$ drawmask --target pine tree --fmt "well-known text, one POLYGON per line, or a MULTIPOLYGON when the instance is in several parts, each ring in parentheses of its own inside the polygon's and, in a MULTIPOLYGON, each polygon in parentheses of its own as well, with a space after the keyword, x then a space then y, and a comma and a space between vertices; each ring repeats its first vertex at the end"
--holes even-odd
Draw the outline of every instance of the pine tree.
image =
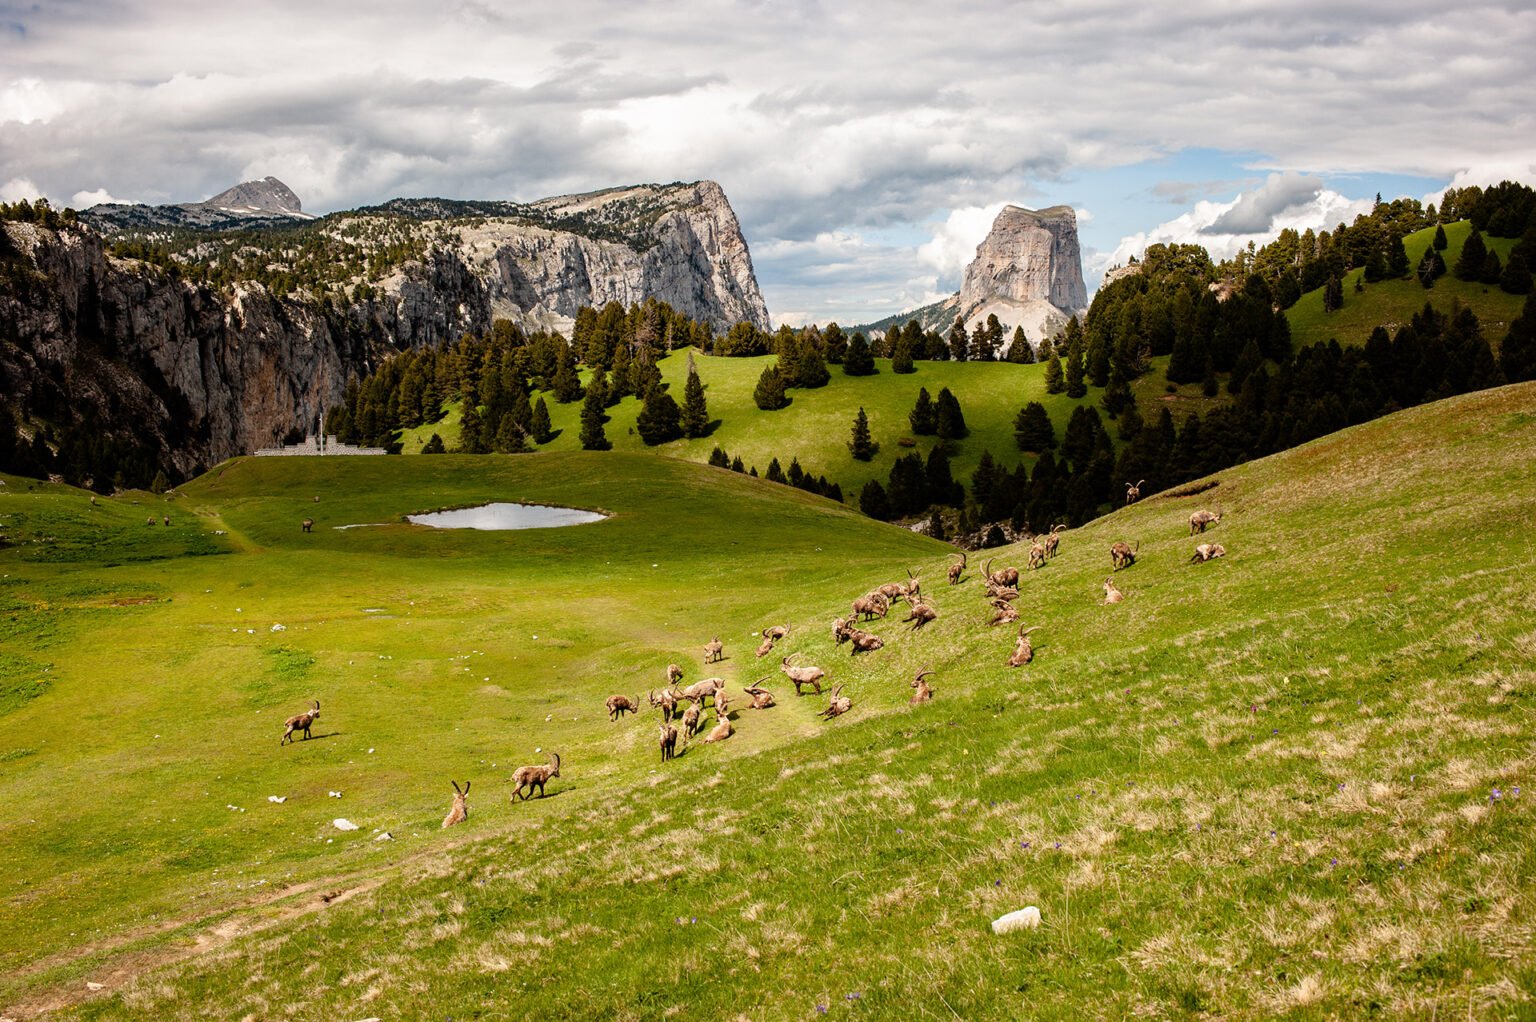
POLYGON ((1323 308, 1325 312, 1337 311, 1343 307, 1344 301, 1342 282, 1338 275, 1334 275, 1329 277, 1324 286, 1323 297, 1323 308))
POLYGON ((756 386, 753 395, 756 405, 763 410, 777 410, 786 407, 790 402, 786 395, 784 382, 775 366, 771 365, 764 369, 756 386))
POLYGON ((888 521, 892 518, 891 510, 886 491, 877 480, 869 480, 861 490, 859 500, 859 510, 867 516, 880 521, 888 521))
POLYGON ((606 390, 599 376, 587 387, 581 413, 581 429, 579 438, 583 450, 609 450, 612 446, 604 431, 606 390))
POLYGON ((965 437, 969 432, 958 401, 948 388, 942 388, 935 401, 936 413, 936 433, 942 440, 956 440, 965 437))
POLYGON ((937 414, 928 391, 924 388, 920 388, 914 409, 909 413, 909 423, 915 435, 934 435, 937 431, 937 414))
POLYGON ((1084 354, 1080 337, 1073 337, 1068 346, 1065 362, 1065 392, 1068 397, 1076 399, 1086 396, 1087 390, 1085 379, 1084 354))
POLYGON ((495 452, 508 454, 525 453, 529 450, 526 434, 511 413, 503 415, 497 429, 494 444, 495 452))
POLYGON ((1036 359, 1032 348, 1028 341, 1022 326, 1016 326, 1014 330, 1009 348, 1006 357, 1006 361, 1017 364, 1032 364, 1036 359))
POLYGON ((851 439, 848 445, 851 454, 857 460, 869 462, 878 451, 879 445, 873 441, 869 427, 867 416, 864 408, 860 407, 853 424, 851 439))
POLYGON ((1207 358, 1204 374, 1202 380, 1202 393, 1207 397, 1215 397, 1219 392, 1219 386, 1215 371, 1213 359, 1207 358))
POLYGON ((807 389, 815 389, 826 385, 830 380, 830 375, 820 348, 817 344, 808 342, 801 347, 796 380, 796 386, 807 389))
POLYGON ((422 449, 422 454, 442 454, 446 453, 446 447, 440 435, 434 432, 422 449))
POLYGON ((1065 392, 1066 386, 1060 361, 1053 354, 1045 358, 1044 379, 1045 389, 1048 394, 1059 394, 1065 392))
POLYGON ((690 368, 684 392, 684 400, 681 412, 680 424, 684 435, 690 438, 696 438, 704 436, 708 429, 709 420, 704 388, 696 369, 690 368))
POLYGON ((931 503, 958 506, 964 501, 964 489, 953 477, 948 457, 943 444, 935 446, 929 453, 924 472, 928 498, 931 503))
POLYGON ((1055 448, 1057 442, 1053 425, 1043 405, 1038 402, 1028 402, 1017 414, 1014 421, 1014 429, 1017 446, 1022 451, 1038 453, 1055 448))
POLYGON ((764 476, 766 480, 783 484, 788 481, 777 458, 775 456, 771 460, 764 476))
POLYGON ((1448 240, 1443 225, 1437 225, 1431 246, 1434 251, 1439 252, 1444 251, 1448 246, 1448 240))
POLYGON ((826 349, 826 360, 832 364, 842 364, 845 358, 848 344, 848 340, 836 322, 828 325, 823 336, 826 349))
POLYGON ((470 454, 489 454, 492 438, 486 436, 484 422, 478 410, 472 403, 466 402, 461 418, 460 446, 457 453, 470 454))
POLYGON ((1515 295, 1526 295, 1532 292, 1532 277, 1523 254, 1517 249, 1512 252, 1499 281, 1500 288, 1507 293, 1515 295))
POLYGON ((1487 256, 1486 246, 1478 229, 1474 226, 1463 246, 1461 254, 1454 268, 1454 274, 1458 279, 1469 282, 1476 282, 1482 273, 1487 256))
POLYGON ((962 319, 957 317, 950 329, 948 336, 948 345, 952 358, 956 361, 967 361, 970 356, 970 338, 964 323, 962 319))
POLYGON ((717 444, 713 449, 708 460, 708 464, 715 467, 719 467, 729 469, 730 465, 730 460, 726 452, 717 444))
POLYGON ((1479 278, 1480 282, 1487 285, 1498 285, 1502 277, 1503 271, 1503 266, 1497 251, 1490 249, 1485 258, 1482 272, 1479 278))
POLYGON ((892 356, 892 372, 898 374, 910 374, 916 371, 913 361, 912 342, 904 334, 895 341, 892 356))
POLYGON ((843 363, 843 372, 849 376, 860 376, 877 374, 877 368, 867 340, 862 332, 856 332, 849 341, 843 363))
POLYGON ((648 447, 679 438, 683 435, 680 410, 674 399, 665 391, 658 387, 651 389, 636 420, 636 431, 648 447))
POLYGON ((537 444, 546 444, 553 438, 554 434, 548 408, 545 399, 541 396, 536 403, 533 408, 530 424, 530 432, 533 439, 537 444))
POLYGON ((930 515, 928 525, 928 534, 930 538, 941 541, 949 539, 939 507, 935 505, 930 510, 930 515))
POLYGON ((731 471, 738 473, 745 473, 745 467, 740 455, 733 457, 730 467, 731 471))
POLYGON ((1505 378, 1512 383, 1536 379, 1536 294, 1528 293, 1521 314, 1513 321, 1501 346, 1500 363, 1505 378))
POLYGON ((1411 266, 1407 252, 1401 235, 1394 235, 1387 245, 1387 262, 1388 274, 1394 278, 1402 278, 1408 276, 1411 266))

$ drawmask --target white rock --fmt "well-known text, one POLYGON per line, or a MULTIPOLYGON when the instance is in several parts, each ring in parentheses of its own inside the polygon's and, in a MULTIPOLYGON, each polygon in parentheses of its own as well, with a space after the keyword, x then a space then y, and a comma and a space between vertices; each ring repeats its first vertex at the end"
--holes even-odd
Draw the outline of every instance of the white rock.
POLYGON ((1006 934, 1017 930, 1039 928, 1041 921, 1040 910, 1035 906, 1028 906, 1023 909, 1008 913, 993 921, 991 925, 994 934, 1006 934))
POLYGON ((273 795, 268 797, 269 802, 281 804, 287 801, 287 796, 277 796, 273 795))
POLYGON ((333 825, 336 829, 344 831, 354 831, 359 829, 358 825, 344 818, 337 818, 333 821, 333 825))
POLYGON ((338 798, 338 799, 342 797, 342 793, 338 791, 329 791, 328 794, 329 797, 338 798))
POLYGON ((378 841, 386 841, 393 840, 392 834, 386 830, 373 840, 378 841))
POLYGON ((105 985, 101 983, 92 981, 87 981, 86 985, 89 990, 95 991, 103 989, 105 985))
POLYGON ((273 624, 270 630, 273 632, 285 631, 286 627, 281 624, 273 624))

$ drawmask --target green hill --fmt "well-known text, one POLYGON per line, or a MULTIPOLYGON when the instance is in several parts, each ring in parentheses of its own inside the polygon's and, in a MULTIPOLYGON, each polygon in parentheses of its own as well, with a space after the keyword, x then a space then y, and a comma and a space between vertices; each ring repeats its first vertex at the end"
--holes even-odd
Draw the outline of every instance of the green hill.
POLYGON ((3 895, 14 911, 1 939, 6 1015, 53 1005, 72 1018, 962 1017, 1517 1017, 1536 990, 1531 945, 1531 657, 1532 384, 1412 409, 1225 472, 1197 497, 1158 496, 1065 535, 1058 558, 1019 583, 1038 656, 1027 668, 1003 667, 1013 636, 989 627, 978 580, 942 586, 945 548, 791 490, 668 459, 627 455, 236 461, 162 502, 142 495, 91 507, 78 492, 12 480, 0 508, 13 547, 0 551, 8 702, 0 716, 3 895), (778 708, 736 711, 737 736, 659 763, 652 713, 609 723, 601 699, 650 687, 671 659, 699 677, 698 645, 719 633, 731 657, 717 670, 734 685, 771 673, 746 646, 770 622, 854 700, 850 714, 822 723, 819 700, 770 681, 778 708), (522 533, 431 533, 398 523, 403 512, 495 497, 605 508, 614 517, 595 526, 522 533), (918 566, 941 617, 919 634, 879 621, 886 649, 851 660, 826 629, 853 596, 918 566), (566 755, 548 798, 508 805, 510 769, 556 747, 566 755), (1199 506, 1226 512, 1205 539, 1226 545, 1226 558, 1193 566, 1187 515, 1199 506), (318 740, 278 749, 282 718, 320 697, 318 740), (1125 603, 1101 605, 1110 541, 1138 544, 1138 563, 1117 575, 1125 603), (451 779, 474 781, 467 825, 441 833, 451 779), (1043 913, 1039 930, 995 937, 988 921, 1031 903, 1043 913), (928 664, 936 701, 908 708, 909 680, 928 664))
MULTIPOLYGON (((1286 311, 1295 348, 1336 339, 1343 344, 1363 344, 1375 327, 1384 325, 1390 333, 1407 323, 1427 302, 1444 312, 1455 302, 1471 309, 1479 319, 1485 336, 1496 347, 1523 306, 1524 297, 1505 293, 1496 286, 1460 281, 1450 272, 1437 280, 1434 288, 1427 290, 1415 279, 1389 279, 1366 285, 1362 293, 1354 289, 1365 271, 1359 267, 1344 275, 1344 307, 1332 313, 1324 313, 1322 287, 1305 294, 1286 311)), ((1454 267, 1472 227, 1468 220, 1445 225, 1448 246, 1442 254, 1448 266, 1454 267)), ((1416 267, 1434 238, 1433 227, 1406 235, 1403 242, 1411 265, 1416 267)), ((1484 243, 1505 261, 1518 239, 1497 238, 1484 234, 1484 243)))

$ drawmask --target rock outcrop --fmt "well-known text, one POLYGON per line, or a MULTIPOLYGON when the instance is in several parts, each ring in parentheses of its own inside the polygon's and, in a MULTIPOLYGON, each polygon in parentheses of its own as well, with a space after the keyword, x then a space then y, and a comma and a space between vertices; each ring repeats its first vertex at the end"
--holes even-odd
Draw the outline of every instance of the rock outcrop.
POLYGON ((99 204, 82 212, 82 218, 106 233, 163 228, 173 228, 214 231, 296 223, 316 218, 303 212, 300 199, 289 187, 275 177, 269 176, 260 181, 243 182, 205 201, 155 206, 123 203, 99 204))
POLYGON ((1008 205, 998 214, 988 235, 978 247, 976 257, 966 268, 959 296, 960 314, 971 328, 995 314, 1010 335, 1015 326, 1022 326, 1033 344, 1063 326, 1066 318, 1087 309, 1088 299, 1082 273, 1075 210, 1063 205, 1036 211, 1008 205))

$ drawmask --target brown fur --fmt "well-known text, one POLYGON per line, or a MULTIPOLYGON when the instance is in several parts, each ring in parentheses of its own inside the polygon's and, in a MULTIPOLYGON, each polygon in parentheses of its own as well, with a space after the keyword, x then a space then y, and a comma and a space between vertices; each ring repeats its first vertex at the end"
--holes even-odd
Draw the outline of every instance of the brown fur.
POLYGON ((952 586, 958 584, 961 580, 964 571, 967 566, 965 553, 962 552, 958 555, 961 559, 958 564, 953 564, 948 567, 948 584, 952 586))
POLYGON ((714 697, 717 692, 725 687, 723 679, 716 677, 704 679, 685 688, 680 691, 680 696, 691 703, 702 704, 705 699, 714 697))
POLYGON ((455 794, 451 808, 442 823, 441 829, 445 829, 451 826, 464 822, 468 815, 466 801, 471 782, 466 781, 461 790, 456 781, 451 781, 455 790, 455 794))
POLYGON ((990 566, 993 560, 989 558, 984 567, 984 573, 989 580, 1000 586, 1017 586, 1019 578, 1019 570, 1015 567, 1002 568, 996 572, 992 572, 990 566))
POLYGON ((1147 480, 1143 479, 1134 484, 1127 483, 1127 489, 1125 501, 1126 505, 1134 503, 1140 499, 1141 495, 1140 486, 1147 480))
POLYGON ((296 731, 302 731, 306 741, 311 737, 310 730, 314 722, 320 714, 319 700, 315 700, 313 709, 289 718, 285 722, 285 731, 280 746, 286 742, 292 742, 292 734, 296 731))
POLYGON ((560 776, 560 758, 558 753, 550 753, 551 763, 547 765, 534 765, 518 767, 511 778, 516 787, 509 799, 520 797, 525 801, 532 796, 532 789, 537 788, 540 798, 545 795, 545 786, 549 780, 560 776), (526 787, 528 794, 523 794, 526 787))
POLYGON ((662 690, 659 695, 654 690, 648 693, 648 699, 651 706, 661 709, 665 720, 670 720, 674 714, 678 695, 670 688, 662 690))
POLYGON ((853 619, 858 620, 861 616, 865 620, 872 620, 876 617, 884 618, 889 610, 889 601, 880 593, 876 591, 859 598, 852 602, 853 619))
POLYGON ((719 717, 716 724, 702 741, 707 744, 725 740, 735 732, 729 719, 725 717, 719 717))
POLYGON ((311 532, 315 521, 311 518, 306 517, 301 524, 302 532, 307 533, 311 532))
POLYGON ((660 725, 659 741, 662 761, 667 762, 675 757, 678 734, 677 728, 670 723, 664 722, 660 725))
POLYGON ((1136 559, 1136 550, 1126 543, 1117 541, 1110 547, 1113 569, 1117 571, 1134 564, 1136 559))
POLYGON ((699 704, 693 703, 685 711, 683 717, 684 732, 689 735, 696 733, 701 723, 702 711, 699 704))
POLYGON ((1112 577, 1106 579, 1103 587, 1106 593, 1104 604, 1109 605, 1117 604, 1121 602, 1125 599, 1125 595, 1123 591, 1119 590, 1115 584, 1112 577))
POLYGON ((1226 552, 1222 544, 1207 544, 1203 543, 1196 546, 1194 554, 1191 559, 1191 563, 1203 563, 1216 558, 1224 556, 1226 552))
POLYGON ((1205 532, 1207 527, 1218 523, 1222 517, 1222 512, 1215 513, 1202 509, 1192 513, 1189 520, 1190 524, 1190 535, 1205 532))
POLYGON ((932 687, 923 679, 933 672, 926 667, 921 670, 909 685, 915 690, 910 699, 910 705, 918 705, 932 700, 933 694, 932 687))
POLYGON ((996 611, 988 623, 992 626, 1014 622, 1018 620, 1019 616, 1018 610, 1010 603, 1001 599, 993 599, 992 604, 996 611))
POLYGON ((1061 531, 1066 529, 1066 524, 1059 524, 1052 527, 1050 532, 1040 537, 1047 556, 1053 558, 1058 551, 1061 531))
POLYGON ((840 715, 851 709, 851 698, 840 695, 843 686, 839 685, 831 694, 828 707, 816 715, 828 720, 840 715))
POLYGON ((1008 659, 1007 664, 1010 668, 1026 665, 1032 662, 1034 653, 1029 635, 1032 631, 1037 630, 1039 626, 1033 626, 1027 629, 1021 624, 1013 652, 1008 659))
POLYGON ((682 667, 677 664, 673 663, 668 665, 666 672, 667 685, 671 686, 681 680, 683 673, 682 667))
POLYGON ((818 666, 794 667, 790 665, 790 661, 795 654, 782 658, 780 671, 794 684, 796 695, 801 695, 801 685, 811 685, 817 695, 821 694, 821 680, 825 675, 825 670, 818 666))
POLYGON ((786 638, 790 627, 783 625, 767 627, 761 634, 763 638, 777 641, 786 638))
POLYGON ((768 679, 764 678, 755 683, 751 686, 744 688, 744 692, 748 695, 751 701, 750 708, 759 710, 769 708, 776 705, 773 695, 767 690, 761 687, 761 682, 768 679))
POLYGON ((707 664, 717 662, 723 659, 723 644, 717 635, 713 640, 704 646, 704 663, 707 664))
POLYGON ((638 713, 637 699, 632 701, 629 697, 622 695, 612 695, 605 701, 611 721, 617 721, 625 712, 638 713))
POLYGON ((755 654, 757 658, 762 658, 774 649, 774 639, 765 637, 761 643, 756 649, 755 654))
POLYGON ((903 619, 903 623, 913 622, 911 627, 913 631, 920 629, 937 618, 938 614, 934 607, 919 599, 911 605, 911 611, 908 617, 903 619))
POLYGON ((870 652, 883 648, 883 640, 877 636, 855 628, 850 634, 850 640, 853 646, 851 656, 863 652, 870 652))

